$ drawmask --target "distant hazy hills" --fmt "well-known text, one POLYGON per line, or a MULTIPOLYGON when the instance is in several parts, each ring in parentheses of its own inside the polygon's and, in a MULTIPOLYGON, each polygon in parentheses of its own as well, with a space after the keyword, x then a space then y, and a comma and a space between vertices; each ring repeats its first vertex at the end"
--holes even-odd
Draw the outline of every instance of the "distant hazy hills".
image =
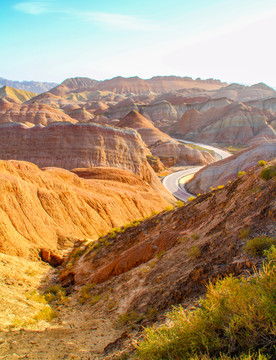
POLYGON ((5 85, 16 88, 16 89, 29 91, 38 94, 45 92, 57 86, 59 84, 55 83, 42 82, 30 81, 21 81, 23 82, 18 81, 14 81, 5 79, 0 77, 0 87, 5 85))

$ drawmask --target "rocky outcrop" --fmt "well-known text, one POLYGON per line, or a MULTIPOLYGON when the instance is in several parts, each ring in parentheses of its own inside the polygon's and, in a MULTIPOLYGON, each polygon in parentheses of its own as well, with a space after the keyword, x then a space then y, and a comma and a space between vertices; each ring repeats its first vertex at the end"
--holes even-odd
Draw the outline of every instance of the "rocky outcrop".
POLYGON ((6 99, 0 99, 0 124, 15 122, 20 123, 28 123, 38 125, 45 125, 49 124, 53 122, 63 122, 76 123, 77 121, 73 119, 60 110, 44 104, 34 103, 29 105, 23 104, 19 104, 5 100, 6 99))
POLYGON ((29 161, 41 167, 47 167, 52 166, 64 168, 70 170, 74 168, 87 168, 95 166, 108 167, 115 167, 133 172, 170 200, 173 201, 173 198, 162 185, 147 161, 146 155, 150 154, 136 131, 131 129, 121 129, 102 125, 83 123, 74 124, 62 123, 54 123, 47 127, 37 126, 30 128, 22 124, 0 125, 0 158, 6 160, 11 159, 29 161))
POLYGON ((215 154, 206 150, 194 148, 188 145, 172 140, 171 141, 159 142, 155 143, 150 149, 152 154, 159 157, 162 162, 166 167, 170 167, 176 165, 183 166, 187 165, 191 166, 198 165, 206 165, 216 161, 217 159, 215 154))
POLYGON ((157 129, 152 122, 143 116, 137 111, 133 110, 126 115, 117 125, 117 126, 122 128, 125 127, 131 128, 137 130, 141 136, 143 141, 145 142, 147 146, 151 146, 158 141, 163 141, 172 140, 169 135, 166 134, 157 129))
POLYGON ((250 101, 245 103, 246 105, 258 108, 262 110, 270 110, 276 113, 276 97, 272 97, 272 98, 265 99, 261 99, 250 101))
MULTIPOLYGON (((129 172, 112 168, 102 169, 85 169, 86 179, 82 178, 64 169, 52 168, 41 170, 35 165, 27 162, 7 161, 0 161, 0 251, 6 254, 19 256, 34 259, 40 257, 54 266, 60 264, 60 251, 72 246, 76 239, 90 238, 95 239, 112 228, 149 215, 155 210, 161 210, 167 205, 166 201, 139 177, 129 172)), ((81 169, 75 172, 82 173, 81 169)))
POLYGON ((257 165, 259 160, 263 160, 268 161, 274 159, 276 156, 276 140, 271 141, 267 141, 257 146, 245 150, 213 164, 208 165, 197 173, 195 175, 186 185, 188 191, 195 194, 202 193, 209 191, 211 187, 216 187, 219 185, 224 185, 236 178, 240 170, 241 171, 246 171, 256 165, 257 165))
POLYGON ((138 108, 134 101, 130 98, 121 101, 115 105, 110 107, 107 114, 110 119, 121 119, 126 116, 129 112, 134 110, 138 110, 138 108))
POLYGON ((163 126, 169 123, 170 124, 176 122, 178 118, 178 114, 176 110, 169 102, 165 101, 161 101, 161 102, 154 103, 142 108, 141 111, 142 114, 150 119, 155 123, 157 127, 163 126))
POLYGON ((83 108, 79 108, 71 111, 67 111, 67 114, 72 118, 79 121, 80 122, 86 122, 93 119, 94 117, 91 113, 87 111, 83 108))
POLYGON ((268 138, 272 139, 276 138, 276 130, 269 124, 272 120, 273 116, 269 111, 262 110, 250 107, 242 103, 234 103, 225 107, 218 109, 213 108, 203 113, 194 111, 186 112, 177 123, 170 128, 169 133, 181 135, 190 140, 209 143, 238 144, 245 144, 256 137, 262 135, 268 138))

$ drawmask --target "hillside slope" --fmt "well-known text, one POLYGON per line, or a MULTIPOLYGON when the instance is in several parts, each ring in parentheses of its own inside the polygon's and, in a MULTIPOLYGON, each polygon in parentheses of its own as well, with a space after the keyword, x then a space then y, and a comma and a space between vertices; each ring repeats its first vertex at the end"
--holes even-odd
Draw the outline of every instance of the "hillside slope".
POLYGON ((37 95, 36 93, 24 90, 19 90, 15 88, 7 86, 2 86, 4 87, 0 88, 0 98, 6 98, 11 99, 18 102, 24 102, 29 100, 37 95))
POLYGON ((116 234, 105 235, 95 246, 89 245, 84 249, 80 258, 75 261, 69 256, 67 263, 73 261, 75 265, 65 266, 59 278, 60 282, 64 285, 68 284, 68 279, 77 286, 94 283, 99 284, 98 290, 103 290, 112 287, 114 300, 118 302, 118 312, 135 310, 139 313, 147 313, 151 307, 160 310, 165 309, 174 304, 189 301, 193 296, 197 296, 204 291, 204 286, 211 279, 231 273, 239 274, 253 264, 243 254, 244 237, 240 235, 242 229, 250 229, 250 238, 263 233, 275 237, 276 233, 275 223, 276 217, 276 188, 274 179, 267 181, 261 179, 260 174, 263 168, 257 167, 249 171, 245 176, 237 179, 222 189, 210 192, 197 198, 183 207, 170 211, 161 213, 137 225, 116 234))

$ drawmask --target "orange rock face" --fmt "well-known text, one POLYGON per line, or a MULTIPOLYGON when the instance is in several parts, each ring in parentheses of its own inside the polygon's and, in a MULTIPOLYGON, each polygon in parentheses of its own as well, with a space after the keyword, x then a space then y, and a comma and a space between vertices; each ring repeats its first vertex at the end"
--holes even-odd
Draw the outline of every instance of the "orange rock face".
MULTIPOLYGON (((162 210, 168 203, 148 185, 138 177, 129 172, 112 168, 104 169, 85 169, 87 179, 81 178, 75 174, 63 169, 55 168, 49 168, 41 170, 35 165, 27 162, 5 161, 0 161, 0 251, 7 254, 31 258, 37 258, 40 250, 45 259, 49 262, 57 263, 58 259, 52 252, 68 248, 74 243, 77 238, 97 238, 99 234, 103 234, 113 227, 120 226, 135 219, 150 215, 155 210, 162 210)), ((82 169, 77 172, 83 173, 82 169)))

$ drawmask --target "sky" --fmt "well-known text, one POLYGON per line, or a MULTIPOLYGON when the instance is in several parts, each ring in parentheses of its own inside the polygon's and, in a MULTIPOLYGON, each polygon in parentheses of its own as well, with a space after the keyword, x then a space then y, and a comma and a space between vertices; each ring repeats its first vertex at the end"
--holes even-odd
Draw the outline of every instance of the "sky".
POLYGON ((81 76, 101 80, 118 76, 138 76, 145 79, 158 75, 172 75, 219 79, 230 83, 235 82, 249 85, 261 82, 276 88, 275 60, 276 56, 275 40, 276 30, 276 0, 100 0, 65 0, 13 1, 1 1, 0 16, 0 42, 1 46, 0 67, 0 77, 12 80, 29 80, 55 82, 59 83, 67 78, 81 76))

